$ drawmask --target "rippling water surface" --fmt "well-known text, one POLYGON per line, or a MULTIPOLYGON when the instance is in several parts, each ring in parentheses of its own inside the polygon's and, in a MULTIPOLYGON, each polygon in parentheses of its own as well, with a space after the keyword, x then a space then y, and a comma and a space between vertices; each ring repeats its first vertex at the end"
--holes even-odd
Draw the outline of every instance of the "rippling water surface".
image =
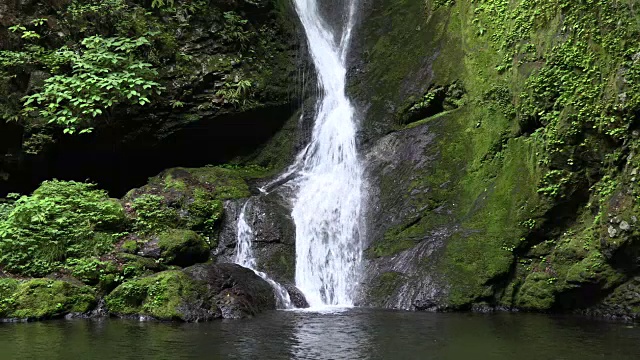
POLYGON ((19 324, 0 324, 0 359, 351 359, 534 359, 538 360, 559 359, 640 359, 640 329, 623 323, 599 321, 572 317, 552 317, 522 314, 495 314, 489 315, 412 313, 357 309, 335 313, 314 313, 281 311, 268 313, 251 320, 217 322, 201 324, 145 323, 116 320, 82 320, 19 324))

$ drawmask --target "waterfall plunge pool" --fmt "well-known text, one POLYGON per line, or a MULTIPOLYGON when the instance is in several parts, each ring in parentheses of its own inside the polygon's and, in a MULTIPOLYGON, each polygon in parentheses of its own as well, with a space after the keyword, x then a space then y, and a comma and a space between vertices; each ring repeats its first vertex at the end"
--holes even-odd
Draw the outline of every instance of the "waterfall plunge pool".
POLYGON ((500 313, 494 314, 449 314, 404 312, 354 308, 337 312, 272 311, 248 320, 194 324, 143 322, 109 319, 91 320, 55 321, 36 323, 0 324, 0 359, 219 359, 466 359, 517 359, 524 360, 554 359, 579 360, 602 359, 640 359, 640 328, 621 322, 610 322, 579 317, 500 313))

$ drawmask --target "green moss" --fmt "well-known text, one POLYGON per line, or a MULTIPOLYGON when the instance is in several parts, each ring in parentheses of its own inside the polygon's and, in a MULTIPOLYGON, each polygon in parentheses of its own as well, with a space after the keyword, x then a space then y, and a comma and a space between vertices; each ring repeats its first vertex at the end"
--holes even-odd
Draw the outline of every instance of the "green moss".
POLYGON ((134 211, 135 216, 134 221, 134 229, 143 234, 152 234, 173 227, 179 226, 180 220, 176 209, 169 207, 165 197, 153 194, 142 194, 131 203, 131 207, 134 211))
POLYGON ((165 178, 164 180, 165 184, 165 190, 186 191, 187 191, 187 186, 183 180, 177 179, 177 180, 173 178, 171 174, 168 174, 165 178))
POLYGON ((84 258, 80 259, 71 259, 66 262, 66 267, 76 279, 77 279, 88 285, 97 286, 99 288, 109 288, 111 285, 111 275, 119 274, 119 269, 114 263, 107 261, 103 261, 97 258, 84 258))
MULTIPOLYGON (((208 234, 213 234, 218 221, 222 217, 224 208, 221 200, 215 198, 213 193, 207 191, 201 188, 195 188, 193 191, 193 200, 187 207, 189 215, 188 217, 187 226, 191 229, 199 231, 208 234)), ((215 241, 211 241, 211 247, 216 246, 215 241)))
POLYGON ((246 180, 255 178, 259 178, 265 175, 266 170, 259 167, 205 167, 207 168, 186 169, 199 183, 208 184, 213 186, 213 193, 214 197, 220 200, 225 200, 243 198, 249 197, 251 194, 246 180))
POLYGON ((419 224, 406 228, 402 226, 390 229, 385 235, 383 241, 376 244, 368 249, 367 255, 370 257, 382 257, 391 256, 413 247, 424 237, 424 229, 421 229, 419 224), (419 237, 413 237, 414 234, 419 237))
POLYGON ((19 284, 19 281, 11 278, 0 278, 0 318, 7 317, 11 306, 12 306, 12 296, 15 292, 19 284))
POLYGON ((201 262, 205 262, 209 257, 209 246, 202 237, 195 232, 190 230, 180 230, 174 229, 162 233, 158 235, 158 245, 161 251, 161 257, 166 264, 184 266, 189 266, 201 262))
MULTIPOLYGON (((262 175, 266 176, 275 175, 279 173, 292 163, 296 154, 296 142, 298 134, 298 126, 301 113, 297 112, 289 118, 282 128, 271 139, 252 154, 248 156, 237 159, 238 162, 256 165, 269 170, 262 175)), ((313 102, 303 106, 313 106, 313 102)))
MULTIPOLYGON (((599 243, 605 242, 610 252, 628 245, 633 236, 623 234, 611 240, 604 229, 552 218, 548 215, 575 211, 575 205, 586 192, 602 192, 599 185, 589 189, 599 177, 598 173, 622 159, 618 151, 608 155, 612 142, 629 141, 630 131, 624 131, 639 107, 635 98, 620 105, 635 85, 637 72, 628 73, 630 53, 638 53, 639 28, 629 5, 603 2, 565 6, 555 1, 501 1, 426 1, 381 2, 364 27, 364 75, 357 75, 350 92, 372 103, 364 128, 373 133, 395 128, 408 110, 434 106, 439 95, 433 91, 458 82, 467 92, 459 109, 417 121, 404 128, 402 134, 433 134, 436 142, 425 150, 430 163, 417 169, 411 164, 396 164, 393 173, 381 176, 381 204, 392 204, 399 195, 417 211, 386 231, 385 237, 369 249, 369 256, 391 256, 414 246, 440 227, 456 228, 437 266, 451 286, 448 301, 454 307, 464 307, 472 302, 505 296, 505 287, 510 285, 507 297, 520 298, 521 305, 533 309, 548 309, 558 300, 579 288, 593 286, 603 292, 620 282, 623 276, 600 257, 599 243), (557 239, 566 225, 577 230, 575 238, 541 244, 532 234, 557 239), (633 24, 628 27, 615 26, 613 19, 627 19, 633 24), (539 275, 528 277, 536 272, 548 273, 551 284, 544 284, 539 275), (427 65, 415 61, 433 57, 427 65), (420 74, 429 74, 429 79, 422 79, 420 74)), ((589 212, 604 214, 613 212, 597 208, 597 197, 592 197, 589 212)), ((619 210, 628 223, 631 215, 619 210)), ((611 189, 610 180, 601 189, 611 189)))
POLYGON ((125 241, 124 241, 120 247, 120 248, 123 252, 131 254, 135 254, 139 248, 136 240, 127 240, 125 241))
POLYGON ((122 275, 126 278, 132 278, 150 275, 156 272, 159 272, 167 270, 167 266, 165 264, 154 259, 131 254, 125 253, 118 253, 115 257, 117 261, 122 264, 122 275))
POLYGON ((67 282, 44 279, 34 279, 25 281, 14 287, 15 290, 11 296, 4 299, 0 308, 0 313, 4 312, 4 317, 27 319, 46 319, 59 317, 69 313, 83 313, 92 309, 96 303, 95 295, 91 289, 87 287, 80 287, 67 282))
POLYGON ((546 273, 534 272, 528 276, 521 288, 517 300, 516 305, 521 308, 529 310, 545 311, 551 309, 555 302, 556 288, 554 284, 555 281, 553 277, 546 273))
MULTIPOLYGON (((416 102, 417 98, 411 96, 424 93, 428 86, 428 72, 422 71, 423 63, 445 39, 446 13, 430 13, 430 21, 424 22, 427 9, 424 1, 402 0, 398 1, 388 1, 378 6, 375 12, 368 17, 359 40, 363 47, 363 60, 368 70, 352 78, 349 84, 349 92, 357 97, 371 102, 371 107, 368 112, 370 116, 364 124, 364 130, 369 136, 383 134, 401 125, 400 121, 390 123, 385 117, 389 115, 394 118, 396 114, 388 114, 389 103, 398 106, 416 102)), ((459 63, 459 56, 452 64, 459 63)))
POLYGON ((132 280, 121 285, 105 298, 107 306, 110 312, 121 315, 146 315, 163 320, 179 320, 182 316, 179 308, 187 301, 197 297, 199 285, 195 283, 181 271, 166 271, 153 276, 132 280))

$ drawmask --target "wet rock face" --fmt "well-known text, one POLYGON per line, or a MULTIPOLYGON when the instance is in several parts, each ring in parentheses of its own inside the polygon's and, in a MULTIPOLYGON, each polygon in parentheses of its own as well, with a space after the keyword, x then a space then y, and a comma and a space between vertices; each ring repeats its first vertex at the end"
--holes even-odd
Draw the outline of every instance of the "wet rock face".
POLYGON ((295 285, 289 284, 284 284, 285 289, 286 289, 289 294, 292 304, 297 308, 307 308, 309 307, 309 303, 307 302, 306 298, 300 289, 298 289, 295 285))
POLYGON ((429 171, 437 153, 432 147, 435 135, 429 126, 422 126, 394 133, 382 138, 374 144, 366 156, 369 191, 367 210, 367 243, 365 248, 366 266, 361 304, 367 306, 420 310, 436 310, 442 307, 443 300, 446 296, 446 286, 442 279, 438 277, 435 267, 448 238, 456 229, 454 225, 437 227, 428 231, 406 232, 414 226, 419 226, 434 211, 447 214, 448 209, 443 205, 436 206, 428 201, 430 189, 420 185, 418 181, 423 174, 429 171))
POLYGON ((337 36, 337 40, 338 42, 346 25, 349 14, 349 8, 351 1, 347 0, 334 0, 332 1, 319 1, 317 4, 324 20, 334 31, 337 36))
MULTIPOLYGON (((291 208, 280 189, 267 195, 263 195, 250 198, 245 215, 245 219, 254 232, 254 256, 256 257, 258 270, 265 272, 268 276, 281 283, 293 283, 295 276, 295 227, 291 214, 291 208)), ((245 200, 227 202, 225 206, 225 214, 221 228, 218 247, 214 250, 214 254, 218 256, 219 262, 234 262, 235 250, 237 242, 237 222, 245 200)))
POLYGON ((268 283, 255 274, 252 270, 233 264, 219 264, 215 265, 201 264, 183 270, 191 279, 204 284, 206 297, 210 299, 217 309, 216 314, 225 319, 239 319, 254 316, 263 311, 276 309, 276 303, 272 288, 268 283))

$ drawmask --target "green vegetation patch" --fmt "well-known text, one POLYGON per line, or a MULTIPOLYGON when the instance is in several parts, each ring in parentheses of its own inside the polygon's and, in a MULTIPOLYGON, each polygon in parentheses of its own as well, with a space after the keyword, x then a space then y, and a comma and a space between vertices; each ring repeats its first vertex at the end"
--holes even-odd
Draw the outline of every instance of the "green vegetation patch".
POLYGON ((104 191, 96 189, 90 184, 52 180, 44 182, 31 196, 23 196, 15 202, 14 207, 0 224, 0 263, 7 271, 30 276, 41 276, 61 269, 65 261, 103 254, 111 250, 121 231, 127 225, 122 206, 115 200, 110 199, 104 191))
POLYGON ((166 230, 179 228, 193 230, 208 238, 211 246, 215 246, 215 230, 223 211, 223 200, 245 198, 251 196, 248 181, 268 176, 272 174, 271 170, 256 166, 220 166, 222 167, 186 168, 176 168, 167 170, 156 177, 150 179, 148 185, 131 191, 123 198, 131 210, 128 214, 132 217, 134 227, 139 233, 148 235, 157 234, 166 230))
POLYGON ((442 226, 454 230, 436 267, 450 284, 448 304, 454 308, 467 308, 475 301, 538 310, 586 306, 625 280, 633 271, 630 262, 637 252, 637 232, 632 219, 636 216, 638 199, 636 154, 640 148, 634 130, 639 109, 640 15, 632 3, 600 0, 565 3, 554 0, 536 1, 386 1, 375 8, 364 30, 364 71, 352 83, 351 93, 372 103, 363 129, 370 132, 394 130, 409 140, 411 134, 433 134, 436 141, 425 150, 428 165, 397 164, 392 175, 381 175, 382 206, 395 203, 384 195, 402 196, 414 211, 403 222, 388 229, 383 239, 369 250, 369 256, 390 256, 414 246, 442 226), (443 90, 455 85, 464 90, 464 96, 452 106, 441 106, 443 90), (618 199, 613 206, 608 199, 618 199))

